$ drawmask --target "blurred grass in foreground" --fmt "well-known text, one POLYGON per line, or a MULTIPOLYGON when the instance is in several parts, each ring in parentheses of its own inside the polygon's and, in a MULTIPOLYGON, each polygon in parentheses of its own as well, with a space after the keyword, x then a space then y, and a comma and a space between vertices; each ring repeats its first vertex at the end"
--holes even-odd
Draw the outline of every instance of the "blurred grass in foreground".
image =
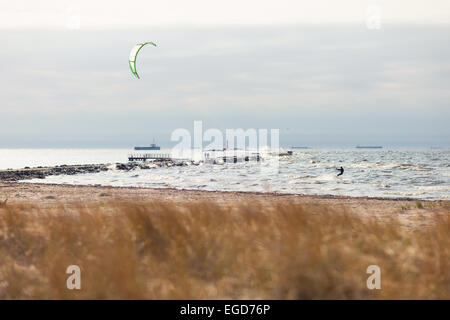
POLYGON ((137 204, 125 202, 108 202, 96 205, 62 206, 46 209, 31 205, 8 205, 0 209, 0 299, 256 299, 417 299, 450 299, 450 216, 444 212, 430 228, 407 230, 395 220, 381 223, 369 218, 362 218, 350 213, 344 208, 332 208, 325 206, 242 204, 227 208, 217 206, 211 203, 196 203, 179 205, 156 202, 137 204), (67 290, 66 285, 66 267, 74 264, 81 267, 82 290, 67 290), (368 290, 366 268, 373 263, 381 267, 382 290, 368 290))

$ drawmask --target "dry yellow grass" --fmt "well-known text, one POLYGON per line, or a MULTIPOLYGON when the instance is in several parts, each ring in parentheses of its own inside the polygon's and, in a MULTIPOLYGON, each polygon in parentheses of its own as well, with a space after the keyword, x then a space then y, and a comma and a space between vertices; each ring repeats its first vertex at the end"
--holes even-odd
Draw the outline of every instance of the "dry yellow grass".
POLYGON ((138 204, 111 201, 98 205, 60 206, 56 208, 41 208, 31 205, 6 205, 0 209, 0 299, 252 299, 256 298, 269 299, 450 299, 450 216, 444 212, 431 227, 423 229, 405 229, 394 219, 386 223, 353 215, 344 208, 332 208, 325 206, 243 204, 227 207, 202 202, 180 205, 152 202, 138 204), (77 264, 81 269, 82 290, 67 290, 66 285, 66 267, 77 264), (381 267, 382 290, 368 290, 366 268, 373 263, 381 267))

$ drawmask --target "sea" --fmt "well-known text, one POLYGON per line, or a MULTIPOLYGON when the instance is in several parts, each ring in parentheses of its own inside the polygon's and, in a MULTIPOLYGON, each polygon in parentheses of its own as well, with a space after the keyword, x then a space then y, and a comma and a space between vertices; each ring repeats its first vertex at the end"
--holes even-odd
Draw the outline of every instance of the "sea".
MULTIPOLYGON (((279 157, 275 170, 272 159, 264 158, 259 162, 255 161, 228 163, 199 162, 185 166, 164 167, 151 169, 138 169, 126 172, 115 170, 91 174, 49 176, 44 179, 35 179, 23 181, 25 183, 37 183, 114 186, 230 191, 272 192, 296 194, 382 197, 391 198, 410 198, 436 200, 450 200, 450 149, 421 149, 393 148, 371 149, 341 148, 327 149, 292 149, 293 155, 279 157), (344 174, 338 177, 336 168, 344 167, 344 174)), ((136 152, 130 149, 0 149, 0 169, 64 165, 110 163, 123 163, 128 161, 128 155, 136 152)), ((171 150, 161 150, 156 153, 170 153, 171 150)))

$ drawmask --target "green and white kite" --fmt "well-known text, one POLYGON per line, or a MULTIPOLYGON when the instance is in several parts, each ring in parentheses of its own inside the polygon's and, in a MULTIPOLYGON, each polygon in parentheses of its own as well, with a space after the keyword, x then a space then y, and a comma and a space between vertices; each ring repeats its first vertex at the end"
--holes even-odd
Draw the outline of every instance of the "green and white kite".
POLYGON ((153 42, 146 42, 142 43, 139 43, 134 46, 131 51, 129 57, 129 64, 131 72, 139 79, 141 79, 140 78, 137 72, 136 66, 136 62, 137 56, 139 52, 145 45, 150 44, 156 47, 157 45, 153 42))

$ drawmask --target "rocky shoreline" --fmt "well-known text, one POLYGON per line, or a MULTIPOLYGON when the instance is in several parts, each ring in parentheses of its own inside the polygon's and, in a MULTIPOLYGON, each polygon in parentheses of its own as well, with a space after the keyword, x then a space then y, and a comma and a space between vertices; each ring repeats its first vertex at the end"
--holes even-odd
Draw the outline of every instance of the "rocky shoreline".
POLYGON ((91 173, 97 173, 110 170, 129 171, 133 170, 137 168, 142 169, 150 169, 160 167, 183 166, 193 164, 193 162, 168 160, 164 159, 165 160, 157 160, 149 162, 130 162, 126 163, 104 164, 71 165, 63 165, 51 167, 43 167, 15 169, 0 170, 0 181, 16 181, 34 179, 44 179, 48 176, 59 175, 71 175, 91 173))

